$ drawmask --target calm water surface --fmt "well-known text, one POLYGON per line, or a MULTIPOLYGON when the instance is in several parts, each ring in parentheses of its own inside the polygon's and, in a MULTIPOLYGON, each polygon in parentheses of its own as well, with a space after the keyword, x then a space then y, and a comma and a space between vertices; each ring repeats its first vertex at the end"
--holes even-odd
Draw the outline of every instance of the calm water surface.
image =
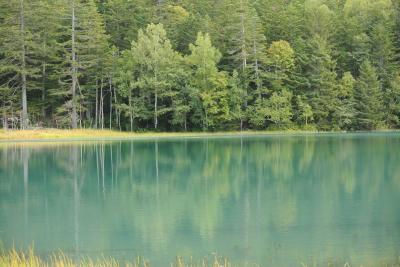
POLYGON ((129 260, 140 254, 157 266, 166 266, 177 255, 200 257, 215 253, 229 257, 233 262, 254 262, 272 266, 299 266, 301 262, 324 264, 333 261, 369 266, 383 261, 391 263, 399 261, 400 249, 400 133, 309 136, 209 138, 164 140, 54 143, 0 143, 0 239, 2 248, 25 248, 33 244, 39 255, 47 255, 60 249, 74 256, 93 256, 110 255, 121 260, 129 260))

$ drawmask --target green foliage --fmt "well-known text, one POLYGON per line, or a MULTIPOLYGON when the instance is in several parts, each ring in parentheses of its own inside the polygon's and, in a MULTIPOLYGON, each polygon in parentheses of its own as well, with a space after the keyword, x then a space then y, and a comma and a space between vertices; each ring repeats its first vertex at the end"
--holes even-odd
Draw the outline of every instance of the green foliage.
POLYGON ((279 40, 281 41, 276 41, 272 43, 267 52, 268 54, 268 61, 267 61, 269 65, 275 68, 275 71, 281 71, 279 72, 287 71, 293 68, 294 66, 294 52, 289 43, 285 41, 279 40))
POLYGON ((359 129, 375 129, 382 125, 383 121, 383 105, 382 92, 379 86, 381 86, 375 69, 368 60, 362 63, 360 70, 360 76, 357 82, 355 90, 356 110, 356 124, 359 129))
POLYGON ((268 73, 264 75, 270 83, 272 88, 274 91, 282 89, 283 86, 287 85, 288 80, 290 72, 294 69, 295 65, 294 51, 293 50, 288 42, 280 40, 273 42, 267 51, 266 64, 269 71, 268 73))
POLYGON ((246 118, 245 110, 248 96, 246 90, 244 89, 237 71, 234 71, 228 82, 229 90, 228 94, 229 98, 230 119, 236 122, 240 122, 240 129, 244 128, 243 127, 243 122, 246 118))
POLYGON ((398 128, 400 125, 400 73, 396 74, 392 81, 391 80, 390 86, 384 94, 385 103, 386 107, 386 123, 392 128, 398 128))
POLYGON ((337 105, 337 87, 335 67, 335 62, 331 56, 331 50, 326 40, 317 35, 310 40, 308 48, 310 52, 308 66, 309 91, 308 93, 311 100, 311 104, 313 108, 315 122, 321 129, 328 130, 332 127, 332 120, 333 114, 337 105))
MULTIPOLYGON (((171 107, 167 104, 171 101, 170 99, 173 95, 172 88, 177 77, 182 60, 180 55, 173 50, 162 24, 151 24, 147 26, 145 31, 139 29, 138 40, 132 42, 132 46, 130 52, 125 55, 127 63, 130 65, 130 77, 126 77, 130 80, 129 87, 138 89, 141 98, 147 99, 151 102, 153 107, 148 107, 148 110, 153 110, 154 128, 158 129, 158 117, 162 116, 171 111, 171 107)), ((130 105, 130 110, 132 109, 132 105, 130 105)), ((133 93, 129 92, 130 96, 133 93)))
POLYGON ((248 107, 247 112, 247 116, 249 120, 250 125, 256 128, 261 129, 265 127, 265 123, 268 112, 268 103, 267 99, 260 97, 258 97, 254 102, 253 104, 248 107))
POLYGON ((354 86, 356 81, 353 77, 350 72, 345 72, 340 82, 338 87, 337 98, 338 98, 336 102, 337 104, 334 115, 334 122, 336 126, 340 129, 350 129, 353 124, 355 115, 354 86))
POLYGON ((221 54, 216 48, 212 46, 209 34, 198 33, 196 43, 189 46, 191 53, 186 59, 192 70, 191 86, 196 90, 202 105, 202 121, 204 129, 214 128, 218 128, 218 124, 229 120, 229 106, 226 74, 218 71, 217 64, 221 58, 221 54))
POLYGON ((123 0, 49 0, 26 1, 9 0, 0 2, 0 114, 3 128, 51 127, 70 127, 117 128, 123 130, 145 130, 153 128, 164 130, 204 130, 282 127, 295 124, 299 127, 315 127, 321 130, 356 130, 383 127, 399 128, 399 99, 400 1, 382 0, 220 0, 179 1, 123 0))
POLYGON ((107 32, 111 35, 111 43, 122 50, 130 48, 131 41, 137 38, 138 29, 143 28, 151 21, 150 18, 152 14, 152 6, 151 1, 145 0, 133 0, 129 1, 123 0, 107 0, 101 7, 101 13, 104 14, 107 32))
POLYGON ((319 0, 306 0, 304 6, 305 4, 306 29, 308 30, 308 34, 311 36, 317 35, 325 39, 329 38, 332 33, 334 25, 333 24, 333 18, 334 14, 333 13, 326 4, 319 0))
POLYGON ((310 105, 303 100, 301 96, 297 96, 298 115, 299 118, 301 123, 305 123, 305 126, 308 126, 308 123, 312 121, 313 121, 313 113, 311 105, 310 105))
POLYGON ((267 111, 266 113, 268 120, 278 125, 278 127, 283 127, 286 123, 286 125, 290 123, 292 116, 292 109, 291 104, 292 94, 287 90, 285 89, 280 92, 274 92, 269 99, 267 103, 267 111))

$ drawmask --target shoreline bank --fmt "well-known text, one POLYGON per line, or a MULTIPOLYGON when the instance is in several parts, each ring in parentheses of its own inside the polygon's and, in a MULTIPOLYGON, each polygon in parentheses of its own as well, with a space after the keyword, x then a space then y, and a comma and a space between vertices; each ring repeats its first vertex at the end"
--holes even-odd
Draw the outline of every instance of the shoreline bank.
POLYGON ((352 132, 342 131, 317 131, 295 130, 267 131, 255 131, 251 130, 241 131, 202 132, 127 132, 108 130, 84 129, 72 130, 50 129, 36 129, 32 130, 0 130, 0 142, 36 141, 80 141, 103 140, 139 140, 146 139, 169 138, 203 138, 222 137, 255 136, 285 136, 304 135, 327 134, 346 134, 369 133, 381 133, 400 132, 400 131, 396 130, 356 131, 352 132))

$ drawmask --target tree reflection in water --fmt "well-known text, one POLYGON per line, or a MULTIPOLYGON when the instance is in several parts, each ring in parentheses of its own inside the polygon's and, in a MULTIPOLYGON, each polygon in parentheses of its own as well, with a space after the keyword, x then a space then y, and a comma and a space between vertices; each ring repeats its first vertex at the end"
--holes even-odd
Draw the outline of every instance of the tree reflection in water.
POLYGON ((122 259, 130 259, 139 254, 160 262, 168 262, 177 255, 201 257, 213 252, 227 256, 234 260, 276 264, 276 266, 292 265, 310 258, 321 262, 341 258, 360 264, 386 259, 395 261, 400 245, 400 211, 397 206, 400 201, 400 155, 400 142, 397 134, 347 135, 226 138, 70 143, 4 143, 0 145, 1 164, 0 171, 0 232, 5 248, 24 247, 34 243, 36 250, 45 254, 60 249, 78 255, 110 255, 122 259))

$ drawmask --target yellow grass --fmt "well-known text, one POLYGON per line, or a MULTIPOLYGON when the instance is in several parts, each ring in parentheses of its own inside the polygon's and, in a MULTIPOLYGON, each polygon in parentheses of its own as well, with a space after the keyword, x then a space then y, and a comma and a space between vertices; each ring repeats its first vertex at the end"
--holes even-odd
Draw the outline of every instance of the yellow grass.
POLYGON ((71 130, 49 129, 40 129, 38 130, 14 130, 0 131, 0 140, 19 140, 42 139, 62 139, 99 138, 127 137, 131 136, 129 133, 113 131, 101 130, 71 130))
MULTIPOLYGON (((108 130, 84 129, 66 130, 48 128, 50 129, 15 130, 0 130, 0 141, 18 141, 47 140, 51 141, 56 140, 102 140, 125 139, 135 139, 158 138, 182 138, 205 137, 243 136, 268 135, 285 135, 304 134, 327 133, 333 133, 331 132, 319 132, 315 130, 308 130, 290 129, 278 131, 274 130, 264 131, 249 131, 251 130, 239 131, 211 132, 132 132, 128 132, 108 130)), ((376 132, 400 132, 397 130, 377 130, 376 132)))
MULTIPOLYGON (((60 252, 51 256, 46 260, 44 260, 39 257, 30 249, 27 253, 19 252, 12 250, 8 252, 0 252, 0 267, 48 267, 52 266, 57 267, 118 267, 122 266, 131 267, 149 267, 151 266, 150 262, 141 257, 137 257, 131 262, 127 262, 121 263, 111 257, 107 258, 104 257, 97 260, 87 258, 75 260, 68 256, 60 252)), ((164 266, 179 267, 233 267, 226 258, 215 256, 210 259, 205 258, 196 262, 191 258, 186 261, 181 257, 177 257, 173 262, 167 263, 164 266)), ((256 267, 260 265, 252 264, 246 264, 246 266, 252 266, 256 267)))
MULTIPOLYGON (((153 266, 150 261, 138 256, 134 258, 131 262, 120 262, 113 258, 109 257, 104 257, 95 260, 88 258, 75 259, 68 256, 61 252, 52 255, 45 259, 41 258, 34 253, 33 249, 29 249, 27 253, 15 251, 14 249, 7 252, 0 251, 0 267, 82 267, 149 267, 153 266)), ((215 255, 208 257, 204 257, 203 259, 195 260, 191 257, 185 259, 181 257, 176 257, 173 261, 164 263, 162 266, 176 267, 237 267, 241 266, 246 267, 259 267, 262 265, 247 262, 239 265, 233 264, 226 258, 215 255)), ((341 263, 328 261, 326 265, 317 265, 315 262, 309 265, 303 262, 298 265, 303 267, 314 266, 349 267, 358 266, 359 265, 351 265, 347 262, 341 263)), ((365 265, 368 266, 380 266, 384 267, 391 266, 395 267, 400 266, 400 256, 397 261, 390 265, 381 261, 365 265)))
POLYGON ((77 140, 110 139, 124 139, 170 137, 189 137, 222 136, 251 135, 275 135, 282 134, 305 133, 314 133, 309 131, 290 130, 280 131, 259 131, 213 132, 212 133, 206 132, 173 132, 165 133, 149 132, 143 133, 114 131, 106 130, 82 129, 72 130, 50 129, 40 129, 36 130, 0 130, 0 140, 6 141, 9 140, 67 140, 73 139, 77 140))

